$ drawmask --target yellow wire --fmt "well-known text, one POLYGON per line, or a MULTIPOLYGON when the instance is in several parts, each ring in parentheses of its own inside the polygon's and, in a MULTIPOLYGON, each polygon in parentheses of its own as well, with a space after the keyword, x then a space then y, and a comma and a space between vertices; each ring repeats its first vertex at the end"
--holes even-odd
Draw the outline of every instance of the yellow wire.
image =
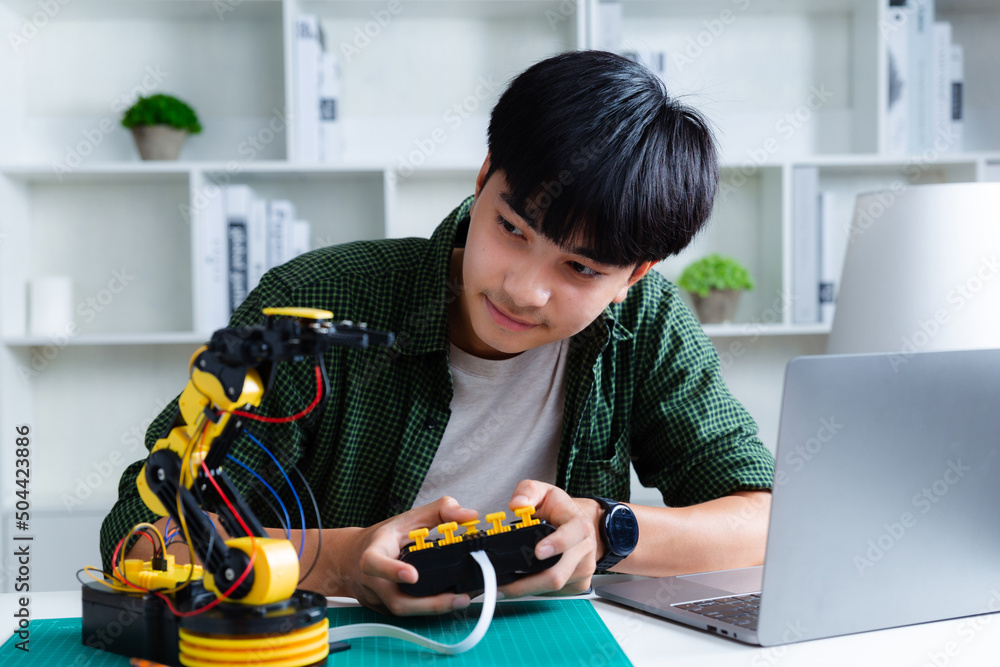
POLYGON ((125 548, 128 544, 132 536, 136 534, 137 530, 142 524, 136 524, 130 531, 123 542, 122 542, 118 565, 120 569, 120 572, 115 569, 115 564, 112 562, 113 570, 116 576, 120 575, 120 580, 124 582, 133 583, 128 581, 124 568, 124 564, 126 559, 125 548))
MULTIPOLYGON (((196 559, 191 539, 183 510, 181 499, 181 487, 179 484, 176 496, 177 510, 179 521, 189 553, 189 561, 192 566, 190 569, 188 579, 173 590, 178 591, 189 585, 193 579, 194 567, 196 559)), ((207 417, 202 419, 202 423, 198 428, 185 450, 182 460, 182 482, 184 472, 190 468, 190 462, 196 442, 203 436, 204 431, 207 427, 207 417)))
POLYGON ((136 524, 133 528, 133 533, 140 528, 147 528, 151 529, 160 541, 161 548, 161 552, 165 557, 166 553, 166 543, 162 534, 152 523, 144 522, 136 524))
MULTIPOLYGON (((142 529, 151 529, 159 540, 161 547, 161 553, 166 557, 166 543, 161 532, 153 524, 146 522, 141 522, 133 526, 125 540, 122 544, 122 551, 119 558, 119 563, 123 568, 126 557, 124 550, 133 535, 134 535, 142 529)), ((120 574, 123 581, 128 581, 123 569, 120 574)), ((115 569, 114 564, 112 564, 114 572, 115 569)), ((154 557, 155 555, 155 547, 154 549, 154 557)))

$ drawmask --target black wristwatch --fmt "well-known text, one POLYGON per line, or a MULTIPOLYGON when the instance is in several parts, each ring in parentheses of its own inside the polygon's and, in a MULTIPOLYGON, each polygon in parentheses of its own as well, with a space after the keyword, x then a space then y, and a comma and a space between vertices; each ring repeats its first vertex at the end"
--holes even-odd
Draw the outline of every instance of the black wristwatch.
POLYGON ((597 570, 608 570, 632 553, 638 543, 639 529, 637 519, 635 515, 627 505, 613 500, 595 496, 587 496, 599 503, 605 511, 603 518, 599 523, 599 532, 605 546, 605 555, 596 565, 597 570))

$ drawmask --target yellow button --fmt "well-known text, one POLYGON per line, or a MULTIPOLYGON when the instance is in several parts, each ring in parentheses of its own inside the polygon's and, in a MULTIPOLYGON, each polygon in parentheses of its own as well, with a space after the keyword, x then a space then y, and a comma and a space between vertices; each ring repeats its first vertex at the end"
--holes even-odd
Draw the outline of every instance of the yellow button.
POLYGON ((437 542, 438 546, 445 546, 447 545, 461 542, 461 537, 454 536, 453 533, 458 529, 458 524, 453 521, 444 524, 438 525, 436 530, 445 537, 437 542))
POLYGON ((506 518, 506 513, 502 511, 501 512, 491 513, 486 516, 486 521, 493 524, 493 528, 487 530, 487 535, 495 535, 501 533, 510 531, 510 526, 505 526, 501 525, 506 518))
POLYGON ((537 519, 532 518, 536 510, 534 506, 525 506, 525 507, 514 508, 514 512, 521 520, 520 524, 516 527, 521 528, 539 524, 541 522, 537 519))
POLYGON ((433 547, 433 544, 429 544, 425 542, 425 538, 429 535, 429 529, 425 527, 425 528, 416 529, 409 532, 409 537, 417 543, 409 547, 409 551, 413 552, 433 547))

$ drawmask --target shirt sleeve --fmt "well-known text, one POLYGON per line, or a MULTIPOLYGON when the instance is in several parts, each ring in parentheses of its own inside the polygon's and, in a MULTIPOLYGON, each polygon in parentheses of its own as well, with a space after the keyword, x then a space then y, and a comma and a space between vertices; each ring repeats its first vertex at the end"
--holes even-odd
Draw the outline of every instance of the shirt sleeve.
POLYGON ((639 328, 645 333, 637 346, 640 362, 648 371, 637 388, 633 445, 633 462, 642 485, 659 488, 667 506, 686 506, 704 502, 742 490, 767 490, 771 488, 774 471, 774 458, 757 436, 757 425, 742 405, 729 391, 722 377, 716 350, 680 297, 673 291, 665 294, 649 325, 639 328))
MULTIPOLYGON (((286 507, 294 508, 294 518, 290 517, 293 528, 301 525, 298 509, 290 489, 289 480, 298 486, 298 480, 292 478, 291 466, 302 458, 310 428, 315 421, 313 414, 299 421, 283 424, 270 424, 244 418, 243 426, 227 454, 253 470, 276 491, 286 507), (270 454, 257 441, 265 445, 270 454)), ((138 523, 156 521, 159 517, 146 507, 138 492, 136 480, 145 462, 141 459, 127 467, 120 478, 118 499, 102 523, 100 534, 100 549, 104 571, 111 572, 112 556, 118 542, 138 523)), ((278 417, 298 413, 312 401, 317 390, 313 362, 309 360, 296 363, 283 363, 275 366, 273 383, 256 413, 266 416, 278 417)), ((230 462, 225 471, 265 528, 280 526, 285 518, 271 508, 277 506, 267 487, 238 464, 230 462)), ((272 276, 265 278, 233 315, 229 326, 252 326, 262 321, 261 308, 268 305, 288 305, 279 281, 272 276)), ((177 397, 150 424, 145 437, 146 450, 150 450, 159 439, 166 437, 179 414, 177 397)), ((122 547, 127 554, 137 538, 122 547)))

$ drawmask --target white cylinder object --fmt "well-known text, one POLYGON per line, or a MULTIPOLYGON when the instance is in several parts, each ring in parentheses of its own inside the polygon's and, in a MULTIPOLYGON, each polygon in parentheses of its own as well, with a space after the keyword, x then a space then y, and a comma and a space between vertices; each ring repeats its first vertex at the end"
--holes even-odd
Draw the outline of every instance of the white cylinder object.
POLYGON ((928 185, 858 195, 827 353, 885 352, 906 354, 925 351, 1000 347, 1000 183, 958 183, 928 185))
POLYGON ((72 291, 72 279, 67 276, 46 276, 31 280, 29 284, 29 336, 40 336, 68 335, 73 324, 72 291))

